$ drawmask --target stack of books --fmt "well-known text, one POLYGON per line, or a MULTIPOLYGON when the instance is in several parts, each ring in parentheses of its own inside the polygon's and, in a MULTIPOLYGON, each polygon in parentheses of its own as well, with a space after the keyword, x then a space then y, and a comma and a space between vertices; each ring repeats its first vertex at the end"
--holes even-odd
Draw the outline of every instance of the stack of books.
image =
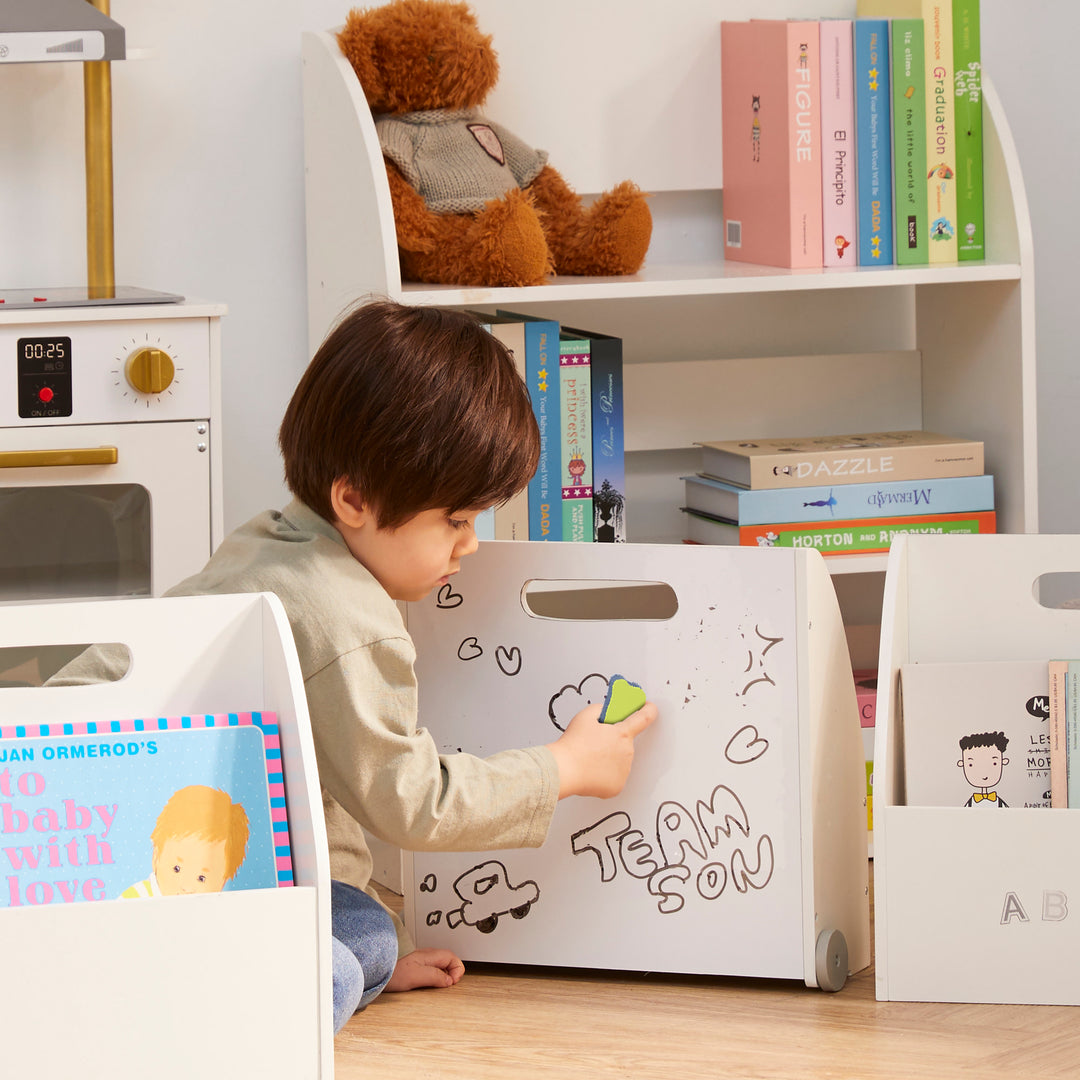
POLYGON ((689 542, 753 546, 814 547, 827 556, 886 552, 894 536, 906 533, 993 533, 996 529, 992 476, 984 473, 983 442, 920 431, 901 431, 808 438, 741 440, 702 443, 701 470, 683 478, 685 490, 686 538, 689 542))
POLYGON ((563 326, 556 320, 499 311, 494 314, 473 311, 474 317, 509 349, 528 388, 540 435, 540 455, 537 469, 527 488, 508 502, 480 516, 476 533, 482 539, 588 542, 626 542, 626 524, 622 355, 621 337, 563 326))
POLYGON ((727 21, 721 27, 725 258, 793 268, 863 265, 920 264, 984 258, 984 238, 980 23, 979 0, 858 0, 856 19, 727 21))

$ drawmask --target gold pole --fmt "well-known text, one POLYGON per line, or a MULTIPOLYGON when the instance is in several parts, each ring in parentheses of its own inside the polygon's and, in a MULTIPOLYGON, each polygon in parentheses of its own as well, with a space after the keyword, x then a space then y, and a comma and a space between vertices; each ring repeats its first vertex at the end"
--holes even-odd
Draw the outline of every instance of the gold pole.
MULTIPOLYGON (((91 298, 111 298, 115 295, 113 211, 113 186, 111 68, 109 61, 88 61, 83 63, 84 75, 84 112, 87 221, 87 263, 88 293, 91 298)), ((89 0, 102 14, 109 15, 109 0, 89 0)))

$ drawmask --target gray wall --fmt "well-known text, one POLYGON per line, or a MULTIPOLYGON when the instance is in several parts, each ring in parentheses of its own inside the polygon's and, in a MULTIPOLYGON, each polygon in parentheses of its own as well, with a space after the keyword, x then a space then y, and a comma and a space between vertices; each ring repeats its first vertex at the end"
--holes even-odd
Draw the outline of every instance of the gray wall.
MULTIPOLYGON (((350 5, 348 0, 192 0, 112 0, 112 14, 126 29, 134 58, 113 65, 117 281, 227 303, 230 312, 223 321, 226 529, 284 498, 275 440, 277 422, 307 358, 299 40, 302 31, 339 25, 350 5)), ((1009 0, 982 0, 984 61, 1004 104, 1022 162, 1033 221, 1036 266, 1041 530, 1080 533, 1080 497, 1073 481, 1073 416, 1080 396, 1071 336, 1072 272, 1080 246, 1080 222, 1065 201, 1078 174, 1069 64, 1047 62, 1046 41, 1070 41, 1080 29, 1080 10, 1059 0, 1024 5, 1022 18, 1009 0)), ((85 282, 81 69, 78 64, 0 66, 0 283, 8 288, 85 282)))

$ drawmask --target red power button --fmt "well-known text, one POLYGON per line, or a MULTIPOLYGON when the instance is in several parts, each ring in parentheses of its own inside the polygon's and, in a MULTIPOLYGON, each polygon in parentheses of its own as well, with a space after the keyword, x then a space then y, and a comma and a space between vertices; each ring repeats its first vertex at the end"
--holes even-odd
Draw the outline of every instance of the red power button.
POLYGON ((47 404, 51 402, 54 396, 54 392, 50 387, 46 386, 40 389, 37 396, 41 402, 47 404))

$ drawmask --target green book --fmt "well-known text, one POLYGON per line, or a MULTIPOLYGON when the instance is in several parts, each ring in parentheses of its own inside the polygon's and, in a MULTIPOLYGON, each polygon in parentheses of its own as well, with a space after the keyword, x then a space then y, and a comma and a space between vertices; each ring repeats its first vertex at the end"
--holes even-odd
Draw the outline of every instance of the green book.
POLYGON ((898 265, 927 264, 929 259, 928 240, 926 133, 926 103, 924 25, 922 18, 898 18, 893 20, 891 41, 892 55, 893 136, 894 142, 895 260, 898 265))
POLYGON ((984 259, 985 255, 983 188, 983 146, 979 1, 975 0, 953 0, 953 33, 955 93, 957 226, 958 257, 961 261, 984 259))
POLYGON ((562 530, 562 541, 584 542, 593 540, 593 465, 591 411, 591 359, 590 342, 586 339, 565 337, 560 340, 560 401, 562 530))

